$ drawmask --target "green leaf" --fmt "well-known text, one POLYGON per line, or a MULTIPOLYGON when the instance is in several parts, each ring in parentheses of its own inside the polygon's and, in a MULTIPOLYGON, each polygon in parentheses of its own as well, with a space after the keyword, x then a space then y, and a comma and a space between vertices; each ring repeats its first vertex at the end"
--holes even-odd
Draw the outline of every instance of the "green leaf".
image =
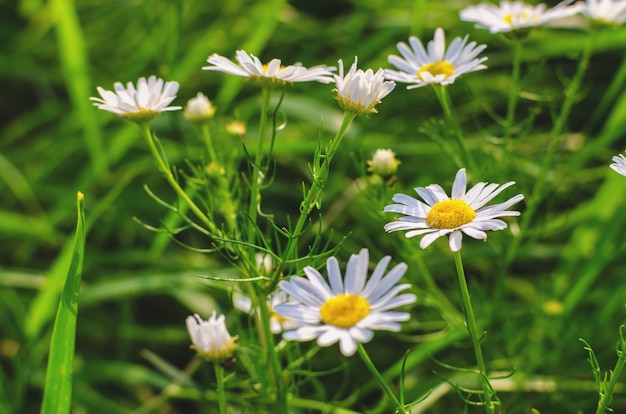
POLYGON ((73 364, 78 306, 78 300, 84 255, 85 240, 84 195, 78 191, 77 198, 78 215, 74 247, 72 254, 72 258, 57 313, 52 335, 41 414, 58 414, 70 412, 71 404, 73 364))

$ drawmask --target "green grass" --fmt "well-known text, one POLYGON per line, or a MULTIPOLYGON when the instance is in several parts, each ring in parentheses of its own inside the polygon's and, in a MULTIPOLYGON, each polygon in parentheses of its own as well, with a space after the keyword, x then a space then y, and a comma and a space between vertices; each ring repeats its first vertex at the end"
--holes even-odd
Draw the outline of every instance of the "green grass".
MULTIPOLYGON (((612 156, 626 149, 625 28, 608 29, 596 35, 590 63, 561 132, 553 130, 589 35, 581 30, 545 29, 532 33, 522 46, 520 91, 511 143, 500 141, 510 88, 512 48, 507 40, 459 21, 458 11, 469 2, 295 1, 84 1, 0 2, 0 76, 4 88, 0 102, 0 286, 0 413, 40 412, 51 390, 49 364, 55 364, 60 301, 75 246, 75 193, 85 193, 85 249, 76 330, 71 393, 72 413, 167 413, 218 412, 213 370, 194 359, 184 321, 194 311, 207 318, 214 308, 227 315, 229 331, 240 338, 236 366, 226 370, 227 400, 246 413, 271 412, 271 376, 263 372, 262 353, 251 318, 234 309, 229 297, 234 284, 216 281, 243 276, 223 255, 204 251, 215 247, 205 235, 183 226, 180 216, 156 202, 143 187, 175 207, 176 196, 159 172, 139 127, 90 106, 98 85, 111 90, 115 81, 128 82, 153 74, 182 84, 175 103, 182 106, 200 90, 218 106, 214 135, 220 148, 240 148, 236 139, 223 133, 223 123, 236 118, 247 123, 246 149, 255 152, 261 91, 239 78, 200 70, 212 52, 231 57, 241 48, 266 60, 276 57, 308 66, 358 59, 360 68, 388 67, 387 56, 412 33, 429 40, 436 27, 444 27, 448 39, 469 34, 472 40, 486 44, 487 70, 465 75, 448 89, 467 144, 479 168, 469 176, 470 183, 517 181, 501 198, 519 193, 526 195, 520 219, 511 218, 507 230, 491 233, 486 243, 464 238, 463 260, 479 328, 487 331, 481 344, 494 385, 506 413, 589 413, 597 410, 598 390, 581 337, 591 345, 603 373, 616 365, 616 331, 625 322, 624 243, 626 179, 607 168, 612 156), (161 227, 180 230, 174 240, 161 227)), ((331 165, 331 177, 322 195, 323 239, 336 248, 342 266, 350 255, 367 246, 373 263, 387 254, 410 265, 406 277, 419 299, 401 333, 379 332, 366 347, 374 363, 397 394, 405 351, 404 402, 427 397, 413 412, 483 412, 482 407, 466 406, 451 383, 480 389, 474 375, 448 367, 474 368, 474 355, 465 331, 453 256, 442 239, 423 252, 417 240, 381 230, 394 215, 381 213, 395 192, 412 193, 412 188, 438 182, 448 191, 457 167, 436 141, 451 136, 433 88, 408 90, 400 83, 370 117, 360 117, 351 125, 331 165), (394 183, 371 184, 365 163, 377 148, 391 148, 402 162, 394 183)), ((276 161, 272 185, 263 191, 263 207, 281 227, 296 224, 303 183, 310 185, 309 169, 320 132, 325 143, 335 134, 343 116, 329 85, 306 83, 287 88, 280 114, 274 154, 276 161)), ((293 412, 391 412, 382 392, 358 357, 344 358, 335 346, 318 349, 312 343, 280 344, 293 412)), ((161 114, 151 125, 172 164, 186 171, 202 162, 204 143, 179 112, 161 114)), ((611 407, 617 413, 626 411, 623 380, 617 382, 611 407)), ((315 240, 313 226, 301 241, 300 254, 315 240)), ((243 162, 232 167, 240 178, 249 168, 243 162)))

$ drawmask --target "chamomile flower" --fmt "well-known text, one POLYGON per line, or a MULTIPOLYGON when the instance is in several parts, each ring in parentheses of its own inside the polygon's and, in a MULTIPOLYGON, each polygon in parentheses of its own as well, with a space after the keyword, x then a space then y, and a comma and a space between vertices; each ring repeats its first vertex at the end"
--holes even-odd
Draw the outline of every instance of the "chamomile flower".
POLYGON ((570 6, 573 0, 565 0, 561 2, 553 8, 547 9, 546 5, 542 3, 536 6, 527 4, 522 1, 502 1, 499 6, 489 3, 483 3, 465 8, 460 13, 461 20, 476 23, 477 28, 487 29, 492 33, 498 33, 517 32, 521 36, 525 35, 530 28, 535 27, 542 26, 557 20, 575 15, 580 12, 583 6, 579 4, 570 6))
POLYGON ((375 72, 371 69, 364 71, 361 69, 357 69, 357 57, 349 70, 344 76, 343 60, 339 60, 339 73, 332 76, 335 80, 337 94, 336 98, 342 108, 346 111, 358 114, 377 113, 375 106, 395 88, 395 83, 391 81, 385 81, 385 72, 382 68, 375 72))
POLYGON ((614 163, 610 165, 610 169, 611 168, 618 173, 626 177, 626 157, 622 154, 618 154, 611 159, 614 163))
POLYGON ((593 22, 604 25, 620 25, 626 22, 626 0, 586 0, 581 14, 585 16, 593 22))
MULTIPOLYGON (((273 294, 269 295, 267 299, 267 305, 270 315, 270 329, 272 333, 276 334, 280 333, 284 330, 294 329, 297 325, 292 319, 281 317, 274 309, 279 305, 288 302, 288 295, 283 291, 278 291, 273 294)), ((233 303, 236 308, 246 313, 251 314, 253 311, 253 305, 250 298, 236 291, 233 295, 233 303)))
POLYGON ((239 346, 235 342, 239 337, 231 337, 226 327, 224 314, 217 316, 214 310, 211 318, 205 321, 197 314, 187 317, 186 324, 192 343, 191 347, 197 351, 198 355, 210 362, 217 363, 222 363, 232 358, 234 350, 239 346))
POLYGON ((398 167, 401 162, 395 157, 395 153, 390 149, 377 149, 373 155, 372 159, 366 161, 368 167, 368 171, 372 173, 380 176, 385 177, 389 176, 393 174, 397 171, 398 167))
POLYGON ((137 87, 131 82, 127 83, 126 87, 120 82, 114 83, 114 91, 106 90, 98 86, 97 89, 101 97, 91 97, 90 100, 94 101, 94 105, 103 110, 114 113, 124 118, 137 122, 146 122, 152 119, 161 112, 180 110, 181 106, 168 106, 176 97, 179 86, 178 82, 172 81, 167 82, 155 76, 150 76, 147 81, 144 77, 138 78, 137 87))
POLYGON ((216 108, 205 95, 200 92, 198 92, 197 96, 189 100, 184 110, 183 116, 189 121, 193 123, 203 123, 213 118, 216 111, 216 108))
POLYGON ((415 188, 418 195, 422 198, 424 202, 404 194, 396 194, 392 199, 396 204, 389 205, 384 208, 385 212, 399 213, 406 215, 383 226, 387 232, 407 230, 406 238, 424 235, 420 242, 420 248, 425 249, 440 236, 449 236, 449 247, 454 252, 461 250, 463 232, 474 239, 486 240, 487 235, 486 231, 501 230, 507 227, 506 223, 498 218, 508 216, 518 216, 520 212, 506 210, 523 199, 523 195, 519 194, 500 204, 485 205, 505 189, 513 185, 513 181, 500 185, 496 184, 478 183, 466 192, 466 174, 465 169, 460 169, 457 173, 452 188, 451 198, 438 184, 415 188))
POLYGON ((261 85, 271 87, 281 87, 288 83, 314 81, 326 84, 333 83, 332 72, 335 68, 322 65, 307 68, 299 64, 283 66, 280 59, 272 59, 268 64, 263 64, 257 57, 242 50, 236 51, 237 64, 229 59, 217 54, 212 54, 207 60, 212 66, 204 66, 202 70, 218 71, 237 76, 245 77, 261 85))
POLYGON ((369 342, 373 337, 375 330, 399 331, 401 327, 399 323, 410 318, 410 314, 391 310, 416 301, 416 295, 409 293, 397 294, 409 288, 409 284, 397 284, 407 269, 406 263, 401 263, 395 266, 387 273, 386 270, 391 258, 387 255, 377 265, 368 280, 368 269, 369 253, 367 249, 362 249, 359 254, 350 256, 343 279, 336 257, 328 258, 326 265, 329 282, 327 282, 317 270, 311 267, 304 267, 306 277, 292 276, 290 280, 282 280, 278 287, 291 296, 291 301, 277 306, 275 311, 283 317, 292 319, 298 324, 297 328, 283 333, 283 337, 288 340, 305 341, 316 339, 319 346, 329 346, 339 341, 340 351, 345 356, 354 355, 358 343, 369 342))
POLYGON ((486 47, 486 45, 478 45, 473 41, 468 43, 468 36, 455 38, 446 50, 444 30, 437 28, 433 40, 429 42, 425 48, 420 40, 414 36, 409 37, 409 46, 403 42, 397 44, 398 50, 402 56, 390 55, 387 62, 396 67, 399 71, 387 69, 385 73, 387 78, 400 82, 412 84, 407 89, 417 88, 429 84, 440 84, 445 85, 452 84, 460 75, 487 68, 482 64, 488 57, 476 58, 486 47))

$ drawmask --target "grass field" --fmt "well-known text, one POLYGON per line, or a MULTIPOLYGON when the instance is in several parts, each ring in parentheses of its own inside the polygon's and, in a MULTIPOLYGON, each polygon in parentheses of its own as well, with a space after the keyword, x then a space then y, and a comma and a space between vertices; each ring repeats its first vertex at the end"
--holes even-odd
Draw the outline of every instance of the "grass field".
POLYGON ((364 347, 390 390, 413 413, 479 413, 490 386, 497 413, 605 413, 598 402, 611 378, 613 413, 626 412, 625 386, 619 375, 608 375, 619 360, 620 327, 625 320, 626 178, 609 169, 612 157, 626 150, 626 29, 622 26, 588 29, 582 16, 571 17, 554 26, 534 29, 521 41, 487 31, 458 18, 468 1, 415 2, 370 0, 166 1, 1 1, 0 189, 0 413, 68 412, 81 413, 356 413, 391 413, 395 405, 359 355, 345 357, 336 344, 322 348, 313 341, 290 341, 269 332, 267 309, 252 317, 233 306, 233 292, 244 292, 261 303, 283 281, 312 265, 324 275, 327 258, 335 255, 343 273, 350 256, 369 248, 370 273, 385 255, 391 256, 390 267, 404 261, 409 267, 402 279, 417 300, 401 309, 411 315, 400 332, 378 331, 364 347), (214 52, 230 59, 241 49, 267 62, 276 57, 286 64, 350 66, 357 55, 359 69, 392 69, 387 60, 412 34, 427 44, 439 26, 444 29, 448 45, 457 35, 485 45, 486 69, 464 74, 452 84, 407 89, 401 81, 376 107, 378 112, 354 118, 341 141, 333 140, 345 118, 331 83, 298 82, 267 92, 240 76, 201 69, 214 52), (399 215, 383 211, 397 192, 417 197, 414 188, 437 183, 449 194, 458 169, 467 167, 468 189, 479 182, 516 183, 492 201, 499 204, 520 193, 524 196, 503 231, 490 232, 486 243, 466 236, 459 255, 451 253, 446 236, 421 250, 420 238, 382 229, 399 215), (160 113, 149 125, 149 135, 172 168, 158 166, 144 128, 91 105, 98 85, 105 89, 152 75, 181 84, 173 105, 183 106, 202 91, 218 109, 205 130, 186 121, 181 110, 160 113), (235 363, 216 370, 193 351, 184 319, 195 313, 208 320, 214 310, 225 315, 229 334, 238 336, 235 363), (475 349, 466 328, 466 298, 458 286, 456 265, 461 255, 489 382, 479 381, 475 349), (397 171, 382 177, 367 170, 376 149, 391 149, 400 162, 397 171), (311 171, 326 180, 307 213, 302 197, 320 182, 311 180, 311 171), (268 251, 274 259, 266 271, 255 267, 254 254, 268 251), (234 120, 246 126, 244 135, 229 133, 225 127, 234 120), (339 144, 327 171, 324 157, 331 142, 339 144), (201 211, 200 215, 181 197, 183 190, 201 211), (261 194, 258 211, 250 193, 261 194), (219 405, 223 383, 226 407, 219 405), (62 376, 73 366, 73 376, 62 376))

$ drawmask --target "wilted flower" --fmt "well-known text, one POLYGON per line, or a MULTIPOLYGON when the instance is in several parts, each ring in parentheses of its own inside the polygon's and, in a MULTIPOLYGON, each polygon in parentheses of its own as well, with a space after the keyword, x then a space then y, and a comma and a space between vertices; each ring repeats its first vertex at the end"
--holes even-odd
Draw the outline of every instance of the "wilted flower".
POLYGON ((475 22, 477 28, 487 29, 492 33, 501 33, 514 32, 521 36, 525 36, 530 28, 545 25, 556 20, 572 16, 580 12, 583 6, 578 4, 570 6, 573 0, 564 0, 552 9, 547 9, 546 5, 542 3, 536 6, 527 4, 522 1, 502 1, 499 6, 489 3, 484 3, 467 7, 460 12, 460 18, 464 21, 475 22))
POLYGON ((242 122, 234 120, 227 123, 225 129, 226 127, 226 130, 229 134, 238 136, 242 137, 246 134, 247 128, 246 130, 246 125, 242 122))
POLYGON ((395 153, 389 149, 377 149, 374 154, 372 159, 367 161, 368 171, 374 174, 384 177, 394 174, 397 170, 398 167, 401 162, 395 157, 395 153))
POLYGON ((205 95, 199 92, 196 97, 189 100, 183 114, 185 118, 189 121, 193 123, 202 123, 212 119, 215 113, 216 109, 215 107, 205 95))
POLYGON ((336 86, 335 90, 337 94, 336 98, 340 105, 345 111, 358 114, 377 113, 375 106, 395 88, 395 83, 391 81, 385 81, 385 74, 383 69, 379 69, 375 74, 371 68, 364 71, 357 68, 357 57, 349 70, 344 77, 344 69, 342 60, 338 60, 339 68, 339 73, 334 76, 336 86))
POLYGON ((336 257, 332 257, 327 260, 328 283, 317 270, 311 267, 304 267, 306 277, 292 276, 290 280, 279 282, 279 287, 291 296, 291 301, 277 306, 274 310, 281 316, 294 320, 298 325, 296 329, 287 331, 282 335, 286 340, 308 341, 316 339, 319 346, 328 346, 338 342, 343 356, 351 356, 356 352, 357 342, 365 343, 371 340, 375 330, 399 331, 401 327, 399 323, 410 318, 409 313, 390 310, 416 302, 416 297, 413 293, 397 294, 409 288, 409 284, 396 285, 407 269, 407 265, 402 262, 384 274, 391 259, 388 255, 379 262, 368 281, 368 269, 369 253, 367 249, 362 249, 358 255, 352 255, 349 259, 343 279, 336 257))
POLYGON ((622 154, 618 154, 611 159, 614 163, 610 165, 610 169, 611 168, 618 173, 626 177, 626 157, 622 154))
POLYGON ((242 50, 236 51, 236 57, 238 64, 224 57, 217 54, 213 54, 209 56, 208 61, 212 66, 206 66, 201 69, 224 72, 232 75, 246 77, 264 86, 277 87, 281 87, 288 83, 314 81, 326 84, 333 82, 332 72, 335 68, 322 65, 307 68, 299 64, 285 66, 281 66, 281 59, 273 59, 267 64, 263 64, 257 57, 242 50))
POLYGON ((222 363, 232 358, 234 350, 239 346, 235 342, 239 337, 231 337, 226 327, 224 314, 217 316, 214 310, 211 318, 205 321, 197 314, 187 317, 186 324, 192 343, 191 347, 197 351, 198 355, 210 362, 217 363, 222 363))
POLYGON ((457 173, 452 188, 451 198, 438 184, 415 188, 416 192, 426 203, 404 194, 397 194, 391 199, 398 204, 389 205, 384 208, 385 212, 399 213, 406 215, 393 222, 386 224, 384 228, 388 232, 407 230, 406 238, 424 235, 420 242, 420 246, 423 250, 439 237, 449 235, 449 247, 454 252, 461 250, 463 232, 474 239, 486 240, 487 235, 486 231, 501 230, 507 227, 506 223, 497 218, 507 216, 519 216, 519 211, 506 211, 510 207, 524 198, 520 193, 503 203, 487 206, 485 205, 505 189, 513 185, 513 181, 500 185, 496 184, 478 183, 466 192, 466 174, 465 169, 460 169, 457 173))
POLYGON ((101 97, 91 97, 90 100, 94 101, 94 105, 103 110, 108 111, 135 122, 148 122, 161 112, 180 110, 181 106, 168 106, 176 97, 179 86, 178 82, 173 81, 167 82, 155 76, 150 76, 147 81, 144 77, 139 78, 136 89, 132 82, 128 82, 126 87, 120 82, 114 83, 115 92, 106 90, 98 86, 97 89, 101 97))
POLYGON ((444 30, 437 28, 433 40, 429 42, 425 48, 420 40, 413 36, 409 37, 409 45, 401 42, 396 45, 403 58, 391 54, 388 58, 389 63, 396 67, 399 71, 387 69, 385 73, 387 78, 402 82, 412 84, 407 89, 417 88, 429 84, 440 84, 445 85, 452 84, 460 75, 487 68, 482 64, 488 57, 476 58, 486 47, 486 45, 477 45, 473 41, 468 43, 468 35, 463 38, 457 37, 451 42, 450 46, 446 50, 444 30))

